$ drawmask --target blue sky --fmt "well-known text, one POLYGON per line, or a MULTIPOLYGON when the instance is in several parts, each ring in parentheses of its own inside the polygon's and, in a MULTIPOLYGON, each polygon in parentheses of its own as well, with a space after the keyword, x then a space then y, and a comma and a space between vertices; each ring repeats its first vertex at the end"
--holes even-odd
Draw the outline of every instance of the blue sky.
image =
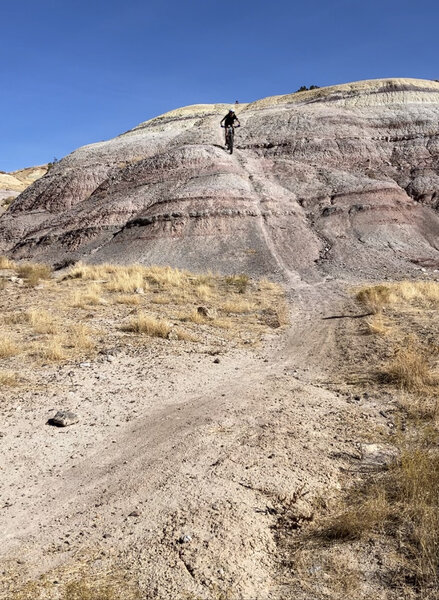
POLYGON ((302 85, 327 85, 371 78, 398 76, 439 79, 439 37, 437 31, 439 12, 437 0, 316 0, 307 2, 290 0, 237 0, 231 3, 212 0, 118 0, 1 0, 0 75, 0 170, 9 171, 63 157, 81 145, 111 138, 145 120, 179 106, 197 103, 251 101, 270 95, 292 92, 302 85))

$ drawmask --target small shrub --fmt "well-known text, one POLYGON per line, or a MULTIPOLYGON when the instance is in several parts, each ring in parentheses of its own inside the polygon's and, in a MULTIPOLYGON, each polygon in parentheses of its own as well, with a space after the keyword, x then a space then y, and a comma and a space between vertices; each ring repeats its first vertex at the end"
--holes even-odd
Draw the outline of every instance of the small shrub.
POLYGON ((205 301, 212 297, 212 288, 205 284, 201 284, 197 286, 196 285, 195 291, 196 295, 200 300, 204 300, 205 301))
POLYGON ((395 349, 393 358, 384 365, 383 370, 383 374, 390 382, 410 391, 422 391, 428 386, 434 384, 437 379, 431 369, 430 364, 430 359, 428 353, 414 336, 409 336, 395 349))
POLYGON ((44 344, 37 346, 37 352, 39 356, 45 360, 50 361, 56 362, 66 360, 67 356, 64 350, 63 346, 63 342, 62 338, 58 337, 51 338, 44 344))
POLYGON ((12 387, 18 385, 18 378, 16 373, 11 371, 0 371, 0 386, 8 387, 12 387))
POLYGON ((89 328, 85 325, 81 323, 72 325, 68 332, 68 346, 78 351, 93 350, 95 347, 95 343, 91 337, 91 332, 89 328))
POLYGON ((75 292, 72 297, 72 306, 81 308, 85 308, 91 305, 99 305, 103 303, 103 300, 101 296, 102 289, 98 284, 93 284, 88 286, 85 290, 80 290, 75 292))
POLYGON ((390 327, 386 323, 382 314, 383 313, 375 313, 371 318, 367 320, 367 325, 370 333, 381 336, 387 336, 390 332, 390 327))
POLYGON ((0 358, 5 358, 13 356, 19 353, 20 349, 8 336, 2 335, 0 338, 0 358))
POLYGON ((168 321, 156 319, 155 317, 144 314, 140 314, 130 320, 128 324, 123 329, 126 331, 136 333, 143 333, 153 337, 157 337, 166 338, 171 330, 171 326, 168 321))
POLYGON ((252 302, 245 300, 237 299, 239 300, 232 300, 223 304, 221 307, 221 310, 227 313, 236 313, 234 314, 248 313, 253 311, 256 309, 256 305, 252 302))
POLYGON ((3 255, 1 256, 0 257, 0 269, 14 269, 16 264, 5 256, 3 255))
POLYGON ((121 294, 116 297, 115 301, 119 304, 134 305, 139 305, 141 301, 138 295, 130 294, 132 295, 126 294, 121 294))
POLYGON ((32 309, 23 315, 26 320, 33 328, 35 332, 40 333, 49 334, 53 334, 58 333, 59 329, 58 325, 52 316, 47 312, 41 309, 32 309))
POLYGON ((239 293, 245 293, 250 280, 249 276, 244 274, 234 275, 225 277, 225 281, 228 286, 232 287, 239 293))
POLYGON ((52 274, 52 270, 50 266, 45 264, 37 263, 25 263, 17 266, 17 272, 18 276, 25 280, 26 284, 32 287, 36 286, 42 280, 47 280, 51 278, 52 274))

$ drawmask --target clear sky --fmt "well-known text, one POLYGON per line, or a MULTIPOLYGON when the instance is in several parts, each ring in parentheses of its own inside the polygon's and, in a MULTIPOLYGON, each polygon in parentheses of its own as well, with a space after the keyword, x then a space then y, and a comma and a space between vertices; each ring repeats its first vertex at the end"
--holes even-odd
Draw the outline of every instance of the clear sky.
POLYGON ((180 106, 197 103, 249 101, 276 94, 293 92, 303 85, 328 85, 364 79, 394 76, 439 79, 439 3, 435 0, 236 0, 232 3, 207 0, 0 0, 0 170, 9 171, 63 157, 81 145, 111 138, 143 121, 180 106))

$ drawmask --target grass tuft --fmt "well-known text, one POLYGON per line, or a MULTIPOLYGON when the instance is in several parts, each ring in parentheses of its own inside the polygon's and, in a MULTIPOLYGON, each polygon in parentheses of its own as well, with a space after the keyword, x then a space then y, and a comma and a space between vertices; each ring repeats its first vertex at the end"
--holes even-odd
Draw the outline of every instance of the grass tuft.
POLYGON ((0 257, 0 269, 6 269, 4 270, 14 269, 15 267, 15 263, 2 254, 0 257))
POLYGON ((230 287, 234 289, 239 293, 244 294, 246 291, 250 280, 249 276, 244 274, 228 276, 225 279, 226 284, 230 287))
POLYGON ((18 276, 25 280, 26 284, 31 287, 35 287, 42 280, 49 280, 52 276, 52 269, 49 265, 38 263, 23 263, 16 268, 18 276))
POLYGON ((31 325, 35 332, 39 333, 48 334, 55 334, 59 332, 59 327, 57 323, 51 315, 46 311, 42 309, 31 309, 24 314, 24 317, 29 324, 31 325))
POLYGON ((0 358, 5 358, 13 356, 20 352, 20 348, 13 342, 9 336, 2 335, 0 338, 0 358))
POLYGON ((141 313, 130 320, 128 324, 123 327, 124 330, 129 332, 146 334, 153 337, 167 338, 171 330, 171 324, 167 321, 158 319, 152 316, 141 313))
POLYGON ((39 344, 36 349, 38 356, 47 361, 52 362, 64 361, 68 358, 66 353, 63 347, 63 337, 55 336, 49 339, 43 344, 39 344))
POLYGON ((116 297, 115 301, 119 304, 134 305, 139 305, 141 301, 138 295, 130 294, 121 294, 116 297))
POLYGON ((0 386, 11 387, 13 387, 18 385, 18 378, 16 373, 12 371, 0 371, 0 386))
POLYGON ((102 293, 102 287, 96 284, 92 284, 83 290, 79 290, 74 293, 71 300, 72 306, 80 308, 85 308, 91 305, 98 305, 103 304, 102 293))
POLYGON ((423 391, 429 386, 434 385, 438 380, 437 376, 432 369, 430 363, 430 358, 427 349, 422 346, 414 335, 410 335, 405 338, 401 345, 397 346, 394 352, 394 356, 383 367, 382 372, 385 378, 394 384, 404 389, 412 391, 423 391))

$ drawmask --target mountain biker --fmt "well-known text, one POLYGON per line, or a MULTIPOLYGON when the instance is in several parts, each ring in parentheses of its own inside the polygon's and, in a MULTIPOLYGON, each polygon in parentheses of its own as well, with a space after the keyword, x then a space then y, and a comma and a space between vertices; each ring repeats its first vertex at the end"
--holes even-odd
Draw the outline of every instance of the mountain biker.
POLYGON ((230 126, 234 127, 235 121, 236 121, 238 126, 240 126, 240 122, 235 113, 232 109, 230 109, 226 116, 221 120, 221 127, 225 127, 225 137, 226 147, 227 145, 227 128, 230 126))

